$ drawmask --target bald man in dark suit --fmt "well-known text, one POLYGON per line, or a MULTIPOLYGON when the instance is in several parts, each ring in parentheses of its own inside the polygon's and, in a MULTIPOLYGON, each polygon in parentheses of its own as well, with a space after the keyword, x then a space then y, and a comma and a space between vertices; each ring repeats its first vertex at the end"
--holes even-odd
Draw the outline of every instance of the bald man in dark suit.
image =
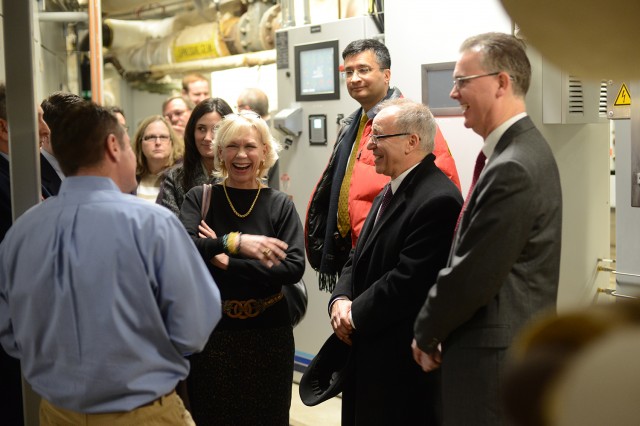
POLYGON ((373 153, 376 172, 390 177, 391 181, 373 202, 357 243, 340 275, 330 302, 331 324, 336 334, 342 341, 353 345, 353 361, 351 374, 342 392, 342 425, 433 425, 437 424, 438 377, 424 373, 413 360, 410 347, 413 336, 413 322, 439 270, 445 266, 455 225, 462 203, 460 191, 436 165, 433 152, 436 129, 435 120, 426 106, 404 99, 386 101, 372 123, 372 134, 366 147, 373 153))

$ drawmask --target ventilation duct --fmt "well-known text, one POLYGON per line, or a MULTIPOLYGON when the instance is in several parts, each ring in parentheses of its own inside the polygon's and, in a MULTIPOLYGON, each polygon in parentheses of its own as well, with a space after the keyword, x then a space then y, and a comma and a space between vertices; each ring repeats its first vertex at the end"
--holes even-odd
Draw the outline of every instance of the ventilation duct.
POLYGON ((225 2, 226 9, 234 12, 224 12, 210 13, 192 12, 164 19, 137 21, 109 19, 104 21, 112 33, 112 42, 108 45, 111 55, 116 58, 123 70, 132 75, 154 71, 154 75, 180 73, 186 71, 172 71, 172 66, 181 64, 180 69, 194 70, 203 68, 196 61, 206 60, 209 68, 211 60, 231 55, 269 50, 274 48, 275 31, 281 27, 280 8, 274 0, 250 2, 244 14, 240 15, 242 2, 225 2), (219 19, 207 22, 204 17, 214 15, 219 19))

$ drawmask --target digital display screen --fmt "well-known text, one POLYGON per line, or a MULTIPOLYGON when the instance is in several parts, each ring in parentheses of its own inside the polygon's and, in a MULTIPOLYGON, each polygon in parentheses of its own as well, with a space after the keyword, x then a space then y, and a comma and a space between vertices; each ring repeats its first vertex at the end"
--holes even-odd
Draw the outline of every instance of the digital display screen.
POLYGON ((334 55, 333 48, 324 48, 320 49, 310 50, 300 52, 301 92, 304 95, 333 93, 335 86, 333 69, 334 65, 333 59, 334 55))
POLYGON ((339 99, 338 57, 338 40, 295 46, 296 90, 296 101, 307 101, 339 99))

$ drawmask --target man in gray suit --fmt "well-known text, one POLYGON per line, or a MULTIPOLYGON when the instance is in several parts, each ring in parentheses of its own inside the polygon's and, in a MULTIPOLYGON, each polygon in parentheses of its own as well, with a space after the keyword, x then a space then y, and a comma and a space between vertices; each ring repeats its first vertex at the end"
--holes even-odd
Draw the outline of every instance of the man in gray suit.
POLYGON ((531 70, 522 42, 507 34, 489 33, 469 38, 461 45, 461 55, 454 69, 454 86, 450 95, 463 106, 465 125, 485 139, 474 176, 480 175, 467 198, 455 235, 447 267, 441 271, 414 324, 415 339, 412 345, 414 358, 426 372, 441 367, 443 418, 444 425, 499 425, 504 423, 499 394, 505 354, 514 336, 527 321, 542 310, 555 309, 559 275, 562 215, 561 187, 557 166, 549 146, 526 113, 525 96, 529 86, 531 70))

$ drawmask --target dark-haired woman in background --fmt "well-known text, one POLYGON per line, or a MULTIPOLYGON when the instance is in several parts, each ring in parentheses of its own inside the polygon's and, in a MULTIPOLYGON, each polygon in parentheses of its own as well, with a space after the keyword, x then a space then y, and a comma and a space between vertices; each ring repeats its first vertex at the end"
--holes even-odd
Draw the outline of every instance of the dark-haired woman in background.
POLYGON ((209 98, 198 104, 193 110, 186 126, 184 138, 185 151, 183 162, 168 171, 161 188, 156 202, 168 208, 178 216, 186 193, 192 188, 211 181, 215 158, 212 146, 216 126, 225 115, 232 113, 232 109, 227 102, 220 98, 209 98))

